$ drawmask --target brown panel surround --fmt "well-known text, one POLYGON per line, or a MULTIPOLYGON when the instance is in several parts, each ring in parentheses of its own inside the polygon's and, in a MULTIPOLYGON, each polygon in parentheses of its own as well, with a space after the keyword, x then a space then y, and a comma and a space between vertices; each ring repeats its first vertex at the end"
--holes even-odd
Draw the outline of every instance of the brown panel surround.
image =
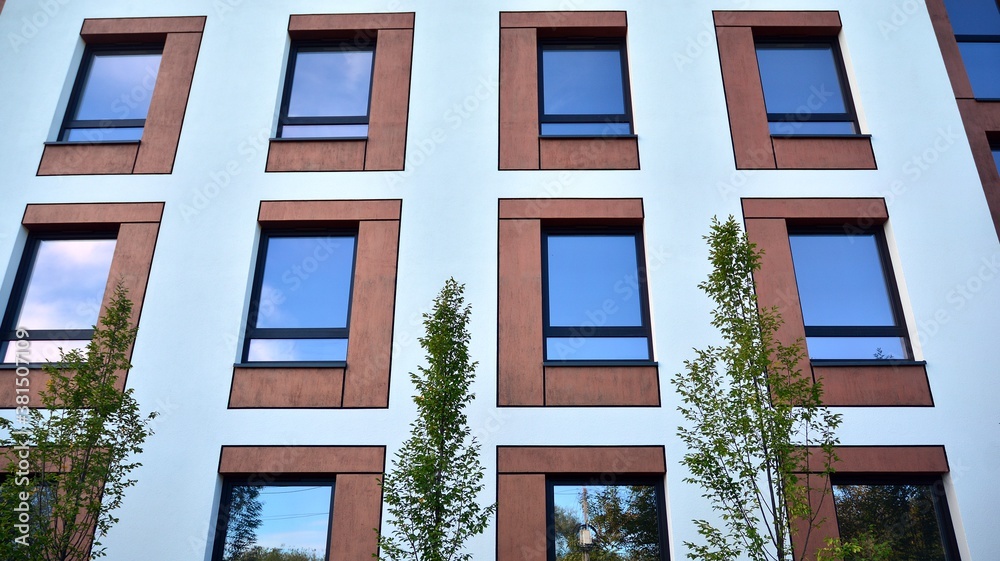
POLYGON ((1000 236, 1000 173, 993 158, 990 143, 989 135, 1000 135, 1000 101, 976 101, 943 0, 927 0, 926 4, 938 41, 966 131, 972 152, 980 177, 997 234, 1000 236))
POLYGON ((134 142, 98 144, 58 142, 46 143, 37 173, 41 176, 95 174, 168 174, 172 171, 206 17, 183 17, 100 19, 85 19, 81 31, 81 36, 87 44, 128 43, 163 43, 163 53, 141 140, 134 142))
MULTIPOLYGON (((138 326, 164 203, 95 203, 91 204, 28 204, 21 224, 30 232, 49 232, 91 230, 96 232, 117 231, 117 239, 102 303, 102 309, 106 308, 119 281, 128 289, 133 305, 131 323, 138 326)), ((13 379, 16 373, 12 370, 0 370, 0 408, 12 408, 16 405, 13 379)), ((41 404, 36 392, 47 384, 49 376, 40 369, 31 369, 29 374, 30 384, 30 404, 41 404)), ((123 389, 127 380, 127 373, 122 373, 118 385, 123 389)), ((131 357, 132 348, 127 355, 131 357)))
POLYGON ((540 138, 538 90, 538 37, 625 37, 627 30, 626 13, 621 11, 595 12, 574 11, 570 12, 500 12, 500 125, 499 170, 569 169, 639 169, 638 141, 633 137, 540 138))
POLYGON ((737 169, 877 169, 870 136, 815 138, 804 138, 771 136, 768 126, 766 109, 756 56, 754 39, 758 37, 785 37, 808 36, 836 37, 842 28, 839 13, 831 11, 715 11, 714 15, 722 74, 731 129, 735 160, 737 169))
POLYGON ((643 209, 641 199, 504 199, 499 202, 498 373, 498 406, 660 406, 658 371, 654 366, 543 366, 541 231, 545 224, 574 225, 642 225, 643 209))
POLYGON ((330 561, 353 561, 375 557, 378 551, 376 529, 380 528, 382 499, 382 491, 378 482, 384 471, 385 448, 380 446, 362 447, 338 446, 223 446, 221 454, 219 471, 220 475, 257 476, 266 481, 266 477, 285 476, 333 477, 335 481, 334 503, 332 511, 333 518, 330 534, 330 561))
POLYGON ((382 408, 388 407, 388 399, 401 200, 342 200, 338 201, 262 201, 257 221, 264 227, 296 228, 301 227, 351 227, 358 231, 351 309, 366 312, 350 314, 347 367, 234 367, 229 407, 234 408, 382 408))
POLYGON ((600 476, 603 481, 613 481, 616 475, 648 475, 661 476, 665 474, 665 458, 663 448, 658 446, 637 447, 497 447, 498 470, 497 507, 497 561, 545 561, 547 557, 546 474, 600 476))
POLYGON ((339 40, 352 39, 363 42, 375 41, 376 46, 371 93, 368 135, 366 139, 271 139, 266 166, 266 172, 313 171, 400 171, 404 169, 413 37, 414 13, 384 13, 380 14, 319 14, 290 16, 288 30, 291 38, 297 40, 339 40))
MULTIPOLYGON (((940 446, 839 446, 834 449, 839 459, 834 465, 835 473, 845 475, 898 476, 904 478, 908 475, 938 475, 950 472, 944 448, 940 446)), ((799 522, 796 536, 809 536, 806 541, 792 537, 797 559, 802 557, 803 549, 811 553, 804 558, 810 561, 815 561, 815 552, 824 547, 828 539, 835 539, 840 537, 833 497, 827 476, 823 475, 822 452, 815 448, 810 456, 810 472, 799 482, 808 484, 813 490, 810 494, 812 503, 818 512, 818 519, 825 520, 823 524, 807 534, 806 524, 799 522)))
MULTIPOLYGON (((760 268, 754 276, 759 305, 764 308, 778 307, 784 321, 776 334, 776 339, 787 345, 806 339, 788 236, 788 225, 842 225, 846 228, 864 228, 882 224, 889 218, 884 200, 880 198, 860 199, 743 199, 743 211, 748 239, 764 251, 760 268)), ((824 403, 833 406, 934 406, 925 366, 921 364, 887 362, 848 366, 821 364, 811 365, 806 358, 798 366, 804 372, 811 372, 814 379, 824 381, 824 403)))

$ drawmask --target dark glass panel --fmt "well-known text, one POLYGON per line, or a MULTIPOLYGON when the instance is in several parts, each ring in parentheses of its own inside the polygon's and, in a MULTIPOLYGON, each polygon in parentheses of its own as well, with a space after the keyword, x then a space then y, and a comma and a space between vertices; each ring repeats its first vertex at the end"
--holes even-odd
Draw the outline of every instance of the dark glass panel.
POLYGON ((350 50, 320 50, 316 51, 300 50, 296 57, 287 116, 292 117, 327 116, 368 116, 369 98, 374 52, 350 50))
POLYGON ((617 48, 601 49, 546 49, 542 51, 542 66, 543 114, 554 115, 625 114, 625 104, 621 58, 621 51, 617 48))
POLYGON ((833 489, 839 533, 842 540, 856 540, 861 543, 884 547, 891 551, 891 559, 930 561, 943 561, 947 559, 942 539, 941 522, 933 496, 934 491, 932 485, 900 485, 880 484, 876 485, 834 485, 833 489))
POLYGON ((1000 171, 1000 148, 993 147, 992 151, 993 157, 997 167, 998 171, 1000 171))
POLYGON ((832 46, 822 44, 789 46, 757 45, 757 56, 767 113, 799 114, 805 121, 809 114, 824 113, 842 113, 847 112, 832 46))
POLYGON ((643 326, 635 234, 621 235, 548 235, 547 240, 549 325, 569 327, 584 326, 643 326))
POLYGON ((1000 35, 1000 8, 995 0, 944 0, 954 33, 958 35, 1000 35))
POLYGON ((973 91, 975 97, 981 99, 1000 99, 1000 42, 959 42, 959 47, 973 91))
POLYGON ((594 560, 660 561, 662 541, 657 492, 655 487, 650 485, 553 485, 553 530, 555 557, 557 561, 575 561, 584 559, 584 551, 594 560), (580 532, 585 524, 590 532, 580 532), (587 547, 588 535, 592 544, 587 547))

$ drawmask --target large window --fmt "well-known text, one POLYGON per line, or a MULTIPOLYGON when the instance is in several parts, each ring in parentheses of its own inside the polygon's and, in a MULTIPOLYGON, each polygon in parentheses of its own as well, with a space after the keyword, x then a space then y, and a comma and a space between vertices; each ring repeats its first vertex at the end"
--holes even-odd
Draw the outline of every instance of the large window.
POLYGON ((925 561, 955 561, 959 559, 946 499, 939 477, 928 478, 914 477, 903 478, 882 476, 878 477, 850 477, 833 478, 833 491, 838 529, 842 540, 855 540, 863 544, 881 545, 891 550, 893 559, 911 559, 925 561))
POLYGON ((805 328, 807 346, 811 359, 909 359, 911 354, 883 234, 880 230, 847 234, 842 230, 806 230, 790 229, 789 239, 805 328))
POLYGON ((75 84, 60 140, 92 142, 105 141, 134 141, 141 139, 160 64, 163 47, 131 48, 120 48, 94 47, 87 50, 75 84))
POLYGON ((540 130, 542 135, 593 136, 627 135, 632 133, 625 45, 623 39, 603 42, 540 42, 539 64, 541 109, 540 130))
POLYGON ((556 479, 548 479, 548 505, 549 527, 553 529, 549 545, 549 561, 573 561, 586 559, 617 561, 662 561, 667 559, 665 543, 665 516, 662 483, 654 480, 640 480, 610 484, 596 484, 580 480, 556 479))
POLYGON ((250 561, 268 559, 293 559, 303 561, 322 561, 330 558, 329 550, 332 520, 334 484, 332 480, 293 480, 262 483, 253 481, 229 479, 225 482, 217 527, 213 561, 250 561))
POLYGON ((113 233, 104 236, 68 237, 33 236, 28 240, 4 319, 3 363, 22 363, 27 359, 31 364, 59 360, 59 347, 66 351, 85 348, 93 334, 93 327, 97 322, 107 284, 116 242, 113 233), (18 328, 26 330, 30 344, 19 346, 16 341, 18 328))
POLYGON ((344 362, 347 356, 348 329, 355 251, 356 234, 332 232, 309 234, 290 232, 266 232, 262 237, 244 351, 244 362, 344 362))
POLYGON ((543 305, 545 348, 545 359, 551 361, 632 360, 650 360, 652 356, 649 330, 648 307, 641 235, 634 231, 597 231, 549 230, 543 236, 544 301, 543 305))
POLYGON ((277 136, 283 138, 366 138, 368 131, 370 98, 375 51, 373 45, 361 47, 337 43, 302 43, 293 45, 290 56, 277 136))
POLYGON ((997 70, 1000 65, 1000 4, 995 0, 945 0, 947 11, 975 97, 979 99, 1000 99, 1000 74, 997 70))
POLYGON ((858 132, 856 121, 848 90, 839 49, 835 40, 805 41, 798 39, 794 41, 767 40, 756 42, 756 54, 765 101, 769 129, 772 134, 789 135, 811 134, 816 135, 852 135, 858 132))

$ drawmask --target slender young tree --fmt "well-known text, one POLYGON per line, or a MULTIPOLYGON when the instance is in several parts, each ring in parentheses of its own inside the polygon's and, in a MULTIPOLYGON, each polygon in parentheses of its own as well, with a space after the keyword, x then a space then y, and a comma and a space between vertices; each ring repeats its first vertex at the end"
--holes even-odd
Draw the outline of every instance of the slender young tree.
POLYGON ((474 377, 477 363, 470 360, 468 349, 470 337, 467 327, 471 311, 464 301, 464 286, 452 279, 448 280, 435 300, 432 311, 424 315, 425 336, 418 340, 426 351, 427 367, 421 366, 410 376, 416 390, 417 419, 411 425, 411 436, 395 456, 392 469, 381 482, 393 529, 390 535, 380 533, 379 544, 384 556, 394 561, 469 561, 472 555, 462 550, 467 539, 483 532, 496 506, 482 506, 476 500, 483 488, 484 470, 479 460, 480 446, 472 435, 464 411, 474 397, 469 389, 474 377))
POLYGON ((723 344, 695 350, 696 358, 685 362, 685 371, 672 379, 683 401, 679 409, 686 423, 676 432, 689 450, 681 462, 691 473, 684 481, 700 486, 718 516, 718 521, 694 520, 703 543, 686 542, 689 558, 704 561, 731 561, 745 556, 753 561, 800 561, 807 553, 796 556, 790 540, 797 527, 805 531, 795 539, 806 541, 810 532, 823 523, 815 497, 829 497, 829 477, 809 476, 806 465, 820 465, 823 476, 832 473, 836 430, 842 419, 822 406, 822 386, 797 367, 805 356, 800 342, 786 346, 774 337, 783 321, 776 308, 759 308, 754 290, 753 274, 760 266, 760 252, 751 244, 732 215, 725 223, 713 218, 708 242, 713 271, 699 286, 715 303, 711 324, 721 332, 723 344))
POLYGON ((44 365, 50 381, 38 393, 39 408, 22 408, 17 411, 17 423, 9 419, 0 419, 0 426, 7 434, 0 442, 12 460, 7 467, 8 476, 0 490, 0 559, 7 561, 73 561, 96 558, 106 555, 101 540, 118 520, 112 513, 121 506, 125 491, 137 482, 129 477, 130 472, 142 465, 134 459, 142 450, 142 444, 152 432, 150 424, 157 414, 141 415, 132 389, 119 390, 119 375, 132 368, 127 354, 135 338, 136 329, 130 325, 132 303, 120 282, 85 351, 74 350, 62 353, 60 363, 44 365), (29 519, 29 532, 17 526, 29 519))

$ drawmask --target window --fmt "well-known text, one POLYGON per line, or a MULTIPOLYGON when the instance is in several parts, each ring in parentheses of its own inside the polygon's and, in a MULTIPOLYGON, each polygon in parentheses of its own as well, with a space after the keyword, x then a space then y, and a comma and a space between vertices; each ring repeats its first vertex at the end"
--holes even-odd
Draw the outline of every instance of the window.
POLYGON ((89 48, 84 56, 69 105, 60 140, 93 142, 139 140, 142 135, 162 56, 162 46, 144 48, 89 48))
POLYGON ((244 351, 244 361, 277 363, 294 362, 346 362, 348 343, 348 323, 355 258, 356 234, 330 232, 307 235, 299 233, 266 232, 262 237, 244 351))
POLYGON ((605 42, 541 42, 539 52, 539 62, 541 109, 541 135, 579 135, 602 136, 627 135, 632 133, 626 58, 624 40, 605 42))
POLYGON ((543 237, 544 279, 545 353, 547 361, 602 360, 651 360, 648 311, 641 235, 634 231, 596 231, 588 232, 549 230, 543 237))
POLYGON ((549 544, 549 560, 567 561, 585 558, 583 553, 597 559, 625 559, 639 561, 659 561, 668 559, 662 536, 666 536, 662 481, 637 479, 631 482, 617 481, 613 484, 602 484, 599 478, 589 481, 558 478, 549 478, 548 483, 549 527, 554 529, 549 544))
POLYGON ((756 42, 756 55, 764 95, 770 134, 792 135, 807 134, 823 135, 854 134, 858 132, 850 97, 844 94, 848 91, 839 50, 835 40, 795 41, 766 40, 756 42))
POLYGON ((811 359, 909 359, 911 354, 882 230, 844 233, 844 229, 789 229, 789 239, 809 353, 811 359))
POLYGON ((562 11, 558 12, 500 12, 499 133, 499 170, 575 169, 639 169, 638 139, 634 136, 626 54, 627 17, 624 11, 562 11))
POLYGON ((894 558, 928 561, 955 561, 959 560, 946 499, 940 477, 833 476, 833 491, 837 524, 841 539, 889 545, 894 558))
POLYGON ((995 0, 945 0, 945 5, 974 95, 978 99, 1000 99, 1000 74, 996 71, 1000 63, 1000 4, 995 0))
POLYGON ((113 233, 102 237, 66 237, 32 236, 27 243, 4 321, 4 363, 24 362, 26 357, 30 363, 41 363, 60 360, 59 350, 84 349, 92 336, 93 327, 97 322, 110 270, 116 243, 113 233), (18 328, 27 329, 30 344, 22 349, 15 342, 18 328))
POLYGON ((870 135, 865 134, 850 89, 841 52, 841 19, 837 11, 714 11, 714 20, 736 169, 877 169, 870 135))
POLYGON ((330 537, 332 522, 334 484, 332 480, 286 480, 261 483, 259 478, 228 480, 224 486, 213 561, 236 561, 246 559, 277 558, 325 560, 330 558, 330 537))
POLYGON ((992 146, 991 149, 995 163, 999 173, 1000 171, 1000 146, 992 146))
POLYGON ((349 43, 331 44, 316 44, 305 43, 293 45, 290 55, 277 137, 286 138, 367 138, 374 52, 374 46, 356 47, 349 43))
POLYGON ((294 14, 289 17, 288 32, 291 43, 275 138, 270 139, 265 172, 337 171, 399 171, 404 169, 415 14, 411 13, 339 14, 294 14))
POLYGON ((37 175, 44 176, 99 174, 168 174, 172 172, 206 18, 200 17, 177 17, 85 19, 79 36, 87 45, 57 137, 45 144, 37 175))

